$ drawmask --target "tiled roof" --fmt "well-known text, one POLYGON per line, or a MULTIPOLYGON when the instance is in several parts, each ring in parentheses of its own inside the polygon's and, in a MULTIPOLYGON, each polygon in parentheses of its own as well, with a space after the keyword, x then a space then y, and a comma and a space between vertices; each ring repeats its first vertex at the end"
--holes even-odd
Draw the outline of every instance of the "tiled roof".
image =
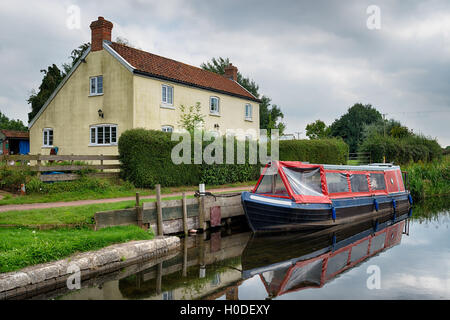
POLYGON ((109 46, 132 66, 134 67, 136 73, 141 73, 158 78, 164 79, 197 87, 244 98, 259 102, 259 100, 236 82, 221 75, 173 60, 117 43, 113 42, 109 46))
POLYGON ((29 132, 20 131, 8 130, 0 130, 0 132, 4 134, 7 138, 16 138, 29 139, 29 132))

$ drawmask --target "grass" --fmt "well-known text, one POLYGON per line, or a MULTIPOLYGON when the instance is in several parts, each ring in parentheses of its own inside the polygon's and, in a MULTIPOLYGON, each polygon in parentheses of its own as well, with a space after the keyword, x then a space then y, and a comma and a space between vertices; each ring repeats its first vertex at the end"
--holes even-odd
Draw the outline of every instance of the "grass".
POLYGON ((426 198, 436 196, 445 196, 450 195, 450 155, 445 155, 442 160, 425 163, 420 162, 416 163, 412 163, 402 167, 402 171, 407 171, 411 193, 415 201, 420 201, 426 198))
MULTIPOLYGON (((112 184, 105 190, 98 189, 94 190, 85 190, 81 189, 73 191, 59 192, 44 194, 38 193, 21 196, 13 196, 9 194, 0 200, 0 205, 26 204, 39 203, 64 202, 82 200, 90 200, 114 198, 127 197, 135 196, 136 192, 139 192, 141 196, 155 195, 155 189, 141 189, 132 187, 130 188, 119 185, 112 184)), ((198 186, 183 186, 181 187, 169 187, 160 189, 162 194, 166 194, 179 192, 194 191, 198 189, 198 186)), ((215 186, 207 186, 207 189, 241 187, 252 186, 256 184, 256 181, 237 183, 215 186)))
MULTIPOLYGON (((135 206, 135 201, 124 201, 113 203, 106 203, 78 206, 53 208, 13 211, 9 211, 0 213, 0 224, 28 227, 35 226, 76 224, 76 225, 93 224, 94 213, 101 211, 115 210, 131 208, 135 206)), ((180 196, 162 198, 165 200, 172 200, 181 199, 181 196, 180 196)), ((141 202, 150 202, 155 201, 155 199, 142 199, 141 202)))
POLYGON ((61 229, 45 230, 41 231, 24 228, 0 228, 0 273, 14 271, 28 266, 57 260, 65 258, 75 253, 96 250, 117 243, 121 243, 136 240, 148 240, 154 237, 151 231, 145 231, 135 226, 123 226, 119 227, 113 227, 95 231, 85 228, 61 229))

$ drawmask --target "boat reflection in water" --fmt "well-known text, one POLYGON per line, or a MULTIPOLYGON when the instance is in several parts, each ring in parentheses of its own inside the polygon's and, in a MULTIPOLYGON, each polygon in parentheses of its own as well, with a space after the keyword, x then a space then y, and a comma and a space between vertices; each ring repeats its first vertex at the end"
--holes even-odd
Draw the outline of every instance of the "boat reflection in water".
POLYGON ((258 274, 265 287, 270 299, 284 294, 309 288, 320 288, 340 274, 379 253, 399 244, 404 233, 409 234, 409 219, 411 213, 395 218, 395 220, 390 219, 379 222, 367 221, 367 222, 314 232, 264 236, 254 234, 248 243, 242 255, 242 275, 245 280, 258 274))

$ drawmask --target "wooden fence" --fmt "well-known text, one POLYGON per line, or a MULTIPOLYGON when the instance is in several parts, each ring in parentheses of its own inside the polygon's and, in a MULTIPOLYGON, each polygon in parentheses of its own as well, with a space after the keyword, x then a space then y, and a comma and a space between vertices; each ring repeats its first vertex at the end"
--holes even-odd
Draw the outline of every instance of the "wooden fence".
POLYGON ((354 153, 349 153, 348 158, 349 164, 359 164, 357 165, 367 164, 371 163, 371 153, 369 152, 358 152, 354 153))
POLYGON ((80 178, 80 172, 87 170, 86 175, 98 177, 118 177, 120 166, 118 163, 119 155, 44 155, 38 154, 36 155, 4 155, 0 156, 0 163, 4 163, 11 169, 21 170, 26 166, 32 170, 37 172, 41 181, 65 181, 76 180, 80 178), (97 164, 83 163, 86 161, 95 161, 97 164), (105 164, 105 161, 114 161, 114 164, 105 164), (70 162, 70 164, 65 163, 61 164, 61 161, 70 162), (83 162, 81 165, 74 162, 83 162), (95 172, 90 172, 91 169, 95 172))

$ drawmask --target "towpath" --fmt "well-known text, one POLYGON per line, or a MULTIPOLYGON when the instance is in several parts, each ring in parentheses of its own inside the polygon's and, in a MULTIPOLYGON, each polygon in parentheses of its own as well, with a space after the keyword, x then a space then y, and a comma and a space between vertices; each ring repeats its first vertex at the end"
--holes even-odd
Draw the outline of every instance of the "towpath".
MULTIPOLYGON (((74 201, 60 202, 36 203, 28 204, 6 205, 0 206, 0 212, 13 211, 17 211, 49 208, 66 207, 88 205, 94 204, 109 203, 113 203, 118 202, 135 200, 135 196, 130 197, 111 198, 105 199, 81 200, 74 201)), ((206 191, 213 193, 235 192, 242 191, 248 191, 253 188, 250 186, 241 186, 239 187, 219 188, 213 189, 209 189, 206 191)), ((161 194, 162 198, 172 197, 177 196, 181 196, 183 192, 176 192, 174 193, 161 194)), ((157 195, 148 195, 146 196, 140 196, 140 199, 155 199, 157 195)), ((194 195, 195 191, 185 191, 187 196, 194 195)))

